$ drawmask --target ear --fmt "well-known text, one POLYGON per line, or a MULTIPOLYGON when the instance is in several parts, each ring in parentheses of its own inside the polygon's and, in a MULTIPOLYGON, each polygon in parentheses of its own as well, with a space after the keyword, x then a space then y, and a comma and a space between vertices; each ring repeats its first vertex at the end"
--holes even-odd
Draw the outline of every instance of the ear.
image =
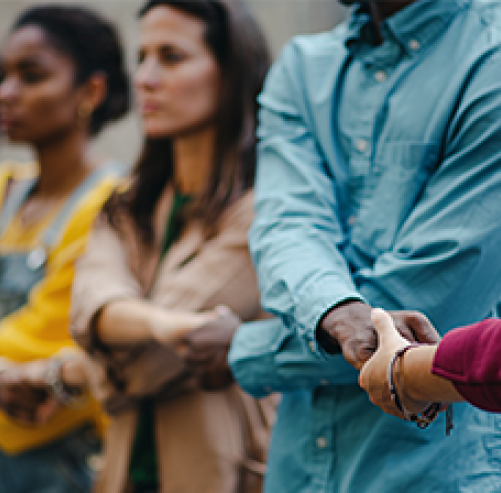
POLYGON ((91 114, 102 104, 106 97, 108 88, 107 85, 107 78, 105 74, 101 72, 98 72, 90 77, 80 88, 81 96, 81 101, 80 105, 85 108, 91 114))

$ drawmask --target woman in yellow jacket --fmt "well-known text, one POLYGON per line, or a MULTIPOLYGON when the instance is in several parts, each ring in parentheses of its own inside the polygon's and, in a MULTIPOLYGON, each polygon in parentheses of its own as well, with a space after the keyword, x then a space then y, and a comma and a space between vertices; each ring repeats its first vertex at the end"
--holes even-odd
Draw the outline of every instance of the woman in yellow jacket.
POLYGON ((29 9, 17 19, 2 49, 0 59, 0 126, 11 141, 32 144, 39 166, 4 164, 0 167, 0 358, 0 493, 58 493, 88 491, 92 481, 88 457, 100 449, 96 432, 101 424, 102 415, 96 403, 84 397, 77 400, 75 393, 62 383, 62 373, 70 383, 74 370, 71 357, 61 356, 61 350, 73 346, 69 331, 69 308, 75 261, 83 250, 87 233, 100 209, 115 186, 122 167, 91 157, 88 152, 89 141, 107 123, 124 115, 130 107, 130 91, 119 40, 112 26, 91 11, 77 7, 52 6, 29 9), (46 385, 31 385, 42 380, 46 385))

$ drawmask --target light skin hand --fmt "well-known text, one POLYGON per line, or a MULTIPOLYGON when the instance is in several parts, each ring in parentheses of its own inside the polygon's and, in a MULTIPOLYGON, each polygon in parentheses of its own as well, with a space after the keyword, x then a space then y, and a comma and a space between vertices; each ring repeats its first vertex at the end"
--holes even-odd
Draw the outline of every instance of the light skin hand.
POLYGON ((190 313, 166 314, 164 315, 160 313, 156 316, 151 318, 150 328, 151 332, 151 338, 163 344, 169 345, 177 343, 191 332, 215 320, 219 316, 214 312, 210 311, 199 313, 190 313))
MULTIPOLYGON (((362 368, 363 364, 371 357, 377 347, 377 335, 373 328, 371 320, 371 307, 359 301, 348 301, 337 306, 327 313, 322 320, 317 330, 317 339, 325 348, 325 341, 332 347, 338 343, 347 362, 358 370, 362 368)), ((409 341, 428 342, 435 342, 440 338, 431 324, 423 314, 413 311, 394 311, 389 312, 397 329, 404 338, 409 341)))
MULTIPOLYGON (((433 374, 432 369, 438 346, 439 335, 429 333, 426 340, 419 341, 428 343, 408 350, 395 366, 394 379, 400 399, 407 410, 416 414, 423 410, 427 403, 432 402, 454 403, 464 401, 463 397, 459 394, 451 381, 433 374)), ((378 350, 362 369, 359 380, 361 386, 367 391, 372 402, 387 412, 395 415, 396 408, 392 405, 389 393, 387 374, 389 364, 396 351, 406 346, 408 342, 399 335, 388 313, 378 309, 373 311, 372 320, 377 331, 380 344, 378 350)))
MULTIPOLYGON (((393 320, 389 313, 379 309, 372 310, 371 320, 377 332, 378 338, 378 349, 370 359, 366 362, 361 371, 359 378, 360 386, 368 393, 370 401, 375 405, 380 407, 387 413, 396 416, 400 418, 404 418, 403 414, 399 411, 393 403, 389 389, 388 374, 388 367, 393 357, 397 351, 409 345, 409 341, 402 337, 395 327, 393 320)), ((429 403, 420 401, 415 401, 405 394, 401 382, 394 373, 395 382, 399 396, 407 410, 412 413, 419 413, 423 411, 429 403)))

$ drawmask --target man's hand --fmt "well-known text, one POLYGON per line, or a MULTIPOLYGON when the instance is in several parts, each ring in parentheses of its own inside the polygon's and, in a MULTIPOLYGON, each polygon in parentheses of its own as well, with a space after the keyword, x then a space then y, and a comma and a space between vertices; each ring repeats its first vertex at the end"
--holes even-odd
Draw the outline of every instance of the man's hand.
POLYGON ((196 330, 190 332, 182 338, 182 355, 190 371, 197 379, 200 387, 205 390, 213 391, 222 390, 233 383, 233 377, 227 362, 227 357, 233 335, 241 323, 240 319, 225 307, 217 308, 219 317, 196 330))
MULTIPOLYGON (((365 362, 369 359, 377 348, 377 335, 372 325, 371 318, 371 307, 359 301, 349 301, 335 307, 324 316, 317 330, 317 338, 320 344, 327 350, 339 345, 343 355, 349 364, 360 370, 365 362)), ((425 316, 417 311, 394 311, 389 312, 397 329, 406 340, 427 343, 435 343, 440 339, 438 334, 425 316)))
POLYGON ((47 363, 46 359, 22 364, 13 364, 9 367, 0 373, 0 408, 6 412, 11 418, 18 421, 23 424, 40 424, 47 421, 59 409, 59 405, 53 396, 52 396, 44 378, 47 363))

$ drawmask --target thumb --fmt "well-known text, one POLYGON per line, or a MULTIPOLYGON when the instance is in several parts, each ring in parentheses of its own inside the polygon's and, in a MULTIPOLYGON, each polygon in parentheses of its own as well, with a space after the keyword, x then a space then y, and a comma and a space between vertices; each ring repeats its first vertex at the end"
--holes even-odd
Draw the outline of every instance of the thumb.
POLYGON ((391 317, 387 312, 380 308, 376 308, 371 311, 371 320, 374 327, 378 335, 378 346, 384 345, 389 339, 399 335, 391 317))

